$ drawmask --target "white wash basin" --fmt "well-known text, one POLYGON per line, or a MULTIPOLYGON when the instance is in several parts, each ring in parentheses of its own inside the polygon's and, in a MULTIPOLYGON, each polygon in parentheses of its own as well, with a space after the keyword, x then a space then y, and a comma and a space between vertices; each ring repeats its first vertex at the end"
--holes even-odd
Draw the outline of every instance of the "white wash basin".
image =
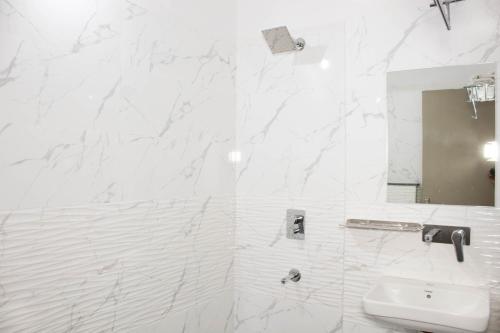
POLYGON ((366 313, 375 316, 379 319, 399 325, 406 328, 434 332, 484 332, 487 328, 490 312, 489 293, 487 289, 479 287, 460 286, 449 284, 427 282, 419 280, 391 277, 383 277, 363 298, 364 309, 366 313))

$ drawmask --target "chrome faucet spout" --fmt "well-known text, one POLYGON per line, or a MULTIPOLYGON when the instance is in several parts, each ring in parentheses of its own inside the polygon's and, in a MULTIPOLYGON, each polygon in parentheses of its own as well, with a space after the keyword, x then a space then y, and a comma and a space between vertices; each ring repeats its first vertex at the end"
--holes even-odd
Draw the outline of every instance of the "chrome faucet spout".
POLYGON ((287 276, 281 279, 281 283, 284 284, 285 284, 289 281, 297 282, 300 281, 301 277, 301 273, 296 269, 291 269, 287 276))
POLYGON ((453 243, 455 250, 458 263, 459 262, 464 262, 464 258, 463 247, 465 243, 465 234, 464 230, 460 229, 459 229, 452 231, 451 239, 453 243))
POLYGON ((434 228, 429 231, 429 232, 425 234, 424 238, 425 242, 429 244, 432 243, 434 236, 435 236, 442 231, 440 230, 442 229, 434 228))

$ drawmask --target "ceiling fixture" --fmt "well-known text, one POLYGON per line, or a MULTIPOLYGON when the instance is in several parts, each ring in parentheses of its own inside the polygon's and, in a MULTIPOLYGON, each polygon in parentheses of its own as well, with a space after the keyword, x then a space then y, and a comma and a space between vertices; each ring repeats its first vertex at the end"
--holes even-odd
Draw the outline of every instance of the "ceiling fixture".
POLYGON ((433 3, 430 4, 430 7, 438 7, 445 23, 447 30, 451 30, 451 21, 450 4, 457 2, 463 1, 465 0, 433 0, 433 3))
POLYGON ((464 87, 467 91, 468 100, 466 101, 472 104, 474 113, 473 114, 473 119, 478 119, 477 107, 476 103, 481 102, 491 102, 495 101, 495 73, 487 74, 474 76, 471 84, 464 87))

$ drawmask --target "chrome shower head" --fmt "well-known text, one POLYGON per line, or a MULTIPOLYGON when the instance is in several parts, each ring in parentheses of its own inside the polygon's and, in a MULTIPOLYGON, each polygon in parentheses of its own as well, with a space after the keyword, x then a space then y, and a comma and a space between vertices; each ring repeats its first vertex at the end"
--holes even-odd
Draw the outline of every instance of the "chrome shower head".
POLYGON ((288 28, 285 26, 283 26, 261 31, 272 53, 274 54, 293 51, 298 51, 302 50, 305 46, 305 41, 301 38, 293 39, 289 32, 288 28))

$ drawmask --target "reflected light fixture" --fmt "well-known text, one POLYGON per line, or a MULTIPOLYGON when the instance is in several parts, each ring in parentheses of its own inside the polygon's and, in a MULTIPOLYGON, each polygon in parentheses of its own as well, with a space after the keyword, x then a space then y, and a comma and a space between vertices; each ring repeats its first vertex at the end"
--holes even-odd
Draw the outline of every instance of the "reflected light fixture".
POLYGON ((494 162, 498 161, 498 145, 496 141, 492 141, 486 143, 483 148, 483 157, 488 161, 494 162))

